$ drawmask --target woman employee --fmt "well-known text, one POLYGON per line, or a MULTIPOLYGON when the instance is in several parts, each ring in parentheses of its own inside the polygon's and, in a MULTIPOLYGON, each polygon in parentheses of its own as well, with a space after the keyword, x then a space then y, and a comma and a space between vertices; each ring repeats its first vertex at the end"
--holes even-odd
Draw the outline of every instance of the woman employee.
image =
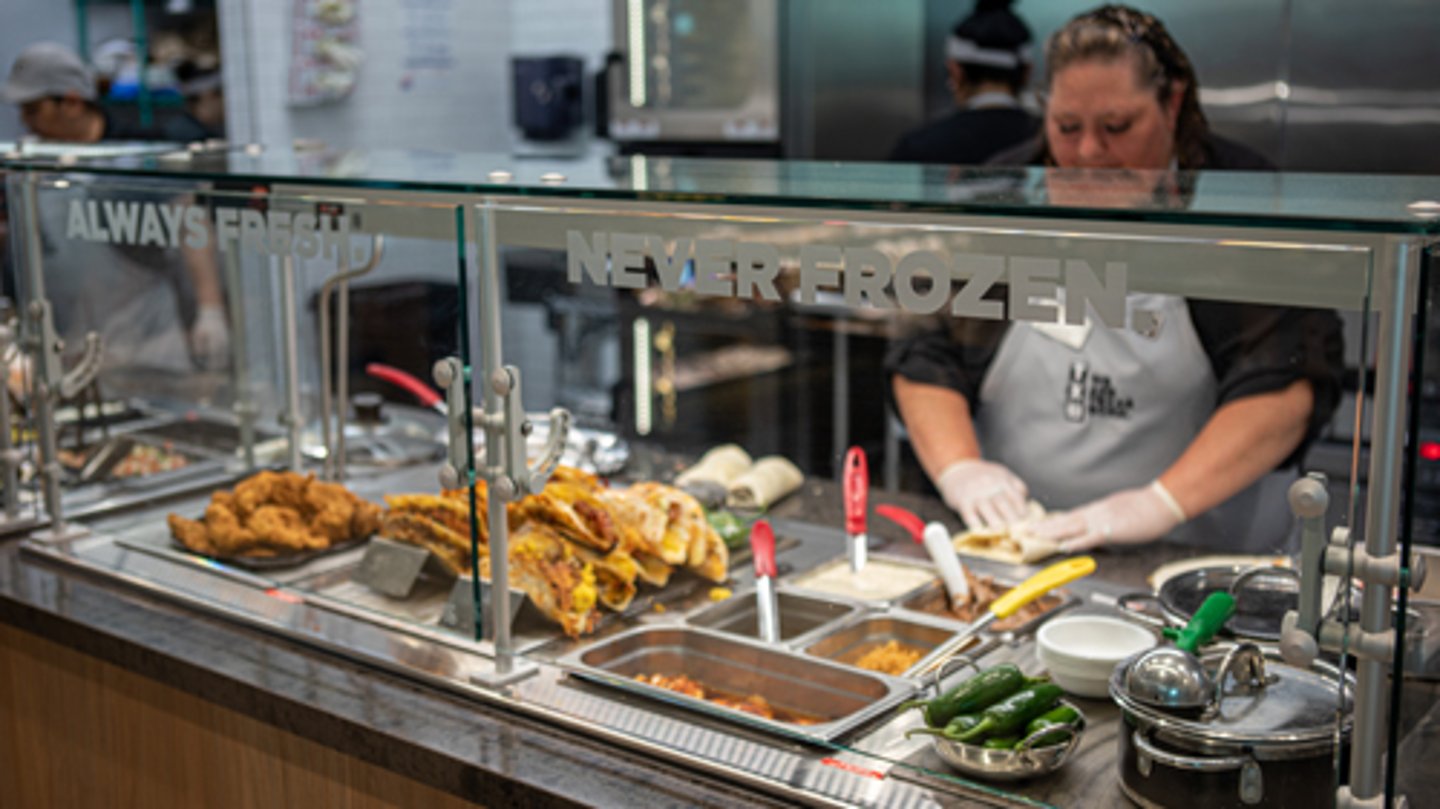
MULTIPOLYGON (((1131 295, 1127 305, 1154 313, 1145 329, 955 320, 897 345, 886 359, 893 395, 921 462, 944 499, 973 529, 1020 521, 1031 497, 1053 511, 1029 530, 1071 552, 1110 543, 1140 543, 1164 537, 1231 550, 1276 551, 1285 549, 1293 532, 1283 496, 1305 446, 1332 413, 1339 394, 1341 344, 1339 319, 1329 311, 1193 300, 1157 295, 1131 295)), ((1002 159, 1051 166, 1070 183, 1047 182, 1052 199, 1099 185, 1109 191, 1142 182, 1150 204, 1178 192, 1174 170, 1261 168, 1264 160, 1211 134, 1199 106, 1196 77, 1189 60, 1155 17, 1124 7, 1106 6, 1071 20, 1048 43, 1046 83, 1050 92, 1041 136, 1002 159)))

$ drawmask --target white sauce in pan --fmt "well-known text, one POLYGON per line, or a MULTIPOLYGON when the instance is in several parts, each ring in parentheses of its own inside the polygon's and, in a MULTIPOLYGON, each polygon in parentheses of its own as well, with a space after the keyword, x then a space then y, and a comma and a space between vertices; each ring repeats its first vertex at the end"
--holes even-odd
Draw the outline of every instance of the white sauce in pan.
POLYGON ((848 560, 843 559, 797 577, 792 583, 795 587, 861 600, 891 600, 920 588, 935 579, 933 571, 919 567, 871 559, 858 575, 851 572, 848 560))

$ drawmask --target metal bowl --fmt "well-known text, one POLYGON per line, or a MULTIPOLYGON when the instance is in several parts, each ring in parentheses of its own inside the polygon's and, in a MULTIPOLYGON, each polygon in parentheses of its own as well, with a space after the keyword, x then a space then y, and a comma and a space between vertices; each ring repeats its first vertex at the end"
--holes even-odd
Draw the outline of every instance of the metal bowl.
MULTIPOLYGON (((932 737, 933 748, 944 761, 956 770, 979 780, 992 781, 1017 781, 1047 774, 1056 770, 1065 763, 1078 746, 1085 727, 1085 719, 1083 713, 1068 740, 1047 746, 1024 748, 1025 740, 1014 750, 987 749, 980 745, 973 745, 956 742, 938 736, 932 737)), ((1072 703, 1061 701, 1065 705, 1079 710, 1072 703)), ((1053 732, 1047 729, 1038 734, 1053 732)))

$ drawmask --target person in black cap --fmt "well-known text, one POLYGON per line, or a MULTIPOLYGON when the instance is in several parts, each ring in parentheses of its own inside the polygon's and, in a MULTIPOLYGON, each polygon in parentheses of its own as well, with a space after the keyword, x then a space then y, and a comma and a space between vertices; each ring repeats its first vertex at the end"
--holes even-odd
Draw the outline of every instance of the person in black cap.
POLYGON ((1018 97, 1029 77, 1031 32, 1025 23, 1009 9, 1015 0, 978 0, 974 11, 956 25, 946 43, 947 82, 960 109, 902 136, 889 157, 892 161, 947 164, 980 164, 996 153, 1032 137, 1038 130, 1039 120, 1021 108, 1018 97))
POLYGON ((19 106, 22 122, 28 130, 46 140, 80 143, 93 143, 106 140, 156 140, 156 133, 143 129, 127 127, 111 118, 97 103, 97 89, 93 73, 71 49, 55 42, 41 42, 26 48, 13 63, 6 83, 0 90, 0 99, 19 106))

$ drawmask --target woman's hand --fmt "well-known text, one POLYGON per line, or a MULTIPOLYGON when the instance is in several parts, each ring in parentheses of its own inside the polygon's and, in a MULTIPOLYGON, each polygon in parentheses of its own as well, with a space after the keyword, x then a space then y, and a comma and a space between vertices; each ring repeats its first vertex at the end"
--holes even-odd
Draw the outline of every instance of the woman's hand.
POLYGON ((1029 533, 1038 538, 1057 542, 1062 552, 1079 552, 1107 544, 1137 544, 1159 539, 1187 520, 1186 515, 1174 498, 1160 481, 1156 480, 1149 486, 1121 491, 1078 508, 1052 516, 1031 526, 1029 533))
POLYGON ((1020 520, 1025 516, 1028 488, 1024 482, 1006 467, 997 463, 976 459, 965 459, 950 464, 936 478, 935 483, 947 505, 959 513, 969 529, 998 528, 1020 520))

